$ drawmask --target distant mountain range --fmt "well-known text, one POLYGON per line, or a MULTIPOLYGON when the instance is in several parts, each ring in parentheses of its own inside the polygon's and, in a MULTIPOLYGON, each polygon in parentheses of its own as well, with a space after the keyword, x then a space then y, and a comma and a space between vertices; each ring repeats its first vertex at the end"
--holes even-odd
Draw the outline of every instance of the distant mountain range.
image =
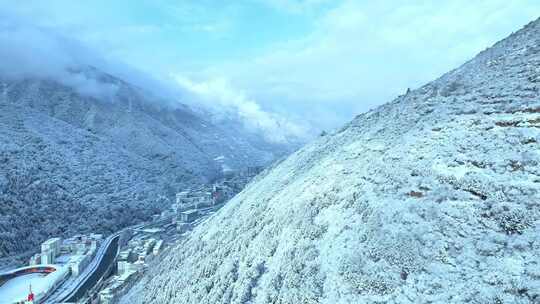
POLYGON ((361 114, 337 132, 320 138, 269 169, 211 218, 199 226, 185 239, 158 261, 121 302, 132 304, 192 303, 197 304, 234 303, 238 304, 359 303, 540 303, 540 20, 536 20, 458 68, 429 83, 371 111, 361 114))
POLYGON ((255 131, 247 130, 241 122, 234 119, 215 121, 210 114, 199 109, 195 112, 185 105, 161 99, 120 79, 91 67, 71 69, 68 74, 76 80, 60 81, 51 79, 21 78, 16 80, 0 79, 0 265, 5 258, 37 249, 36 245, 51 235, 65 235, 88 231, 113 231, 123 226, 146 218, 169 204, 167 200, 177 191, 194 184, 204 183, 218 176, 224 167, 233 169, 267 164, 297 148, 300 142, 293 140, 289 143, 271 143, 255 131))

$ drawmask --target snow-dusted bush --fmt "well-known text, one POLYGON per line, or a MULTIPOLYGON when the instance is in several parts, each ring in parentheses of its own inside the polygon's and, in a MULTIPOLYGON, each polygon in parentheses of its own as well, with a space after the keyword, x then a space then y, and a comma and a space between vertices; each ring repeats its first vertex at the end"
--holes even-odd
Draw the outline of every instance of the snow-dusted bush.
POLYGON ((508 234, 512 234, 516 233, 521 234, 525 229, 529 228, 533 225, 534 221, 534 215, 535 211, 530 211, 526 210, 521 207, 514 206, 513 204, 507 204, 503 205, 500 205, 492 211, 494 216, 495 220, 501 228, 504 231, 508 234))

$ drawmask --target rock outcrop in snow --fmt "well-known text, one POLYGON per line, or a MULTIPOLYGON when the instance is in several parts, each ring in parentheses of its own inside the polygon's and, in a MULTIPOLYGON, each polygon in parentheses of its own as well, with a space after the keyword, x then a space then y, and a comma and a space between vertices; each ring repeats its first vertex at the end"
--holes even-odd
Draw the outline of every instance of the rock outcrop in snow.
POLYGON ((183 188, 203 183, 219 174, 224 164, 234 169, 267 164, 275 158, 288 153, 291 146, 267 142, 262 137, 242 129, 240 124, 222 126, 180 104, 172 107, 123 81, 93 68, 71 71, 86 81, 112 88, 110 95, 100 98, 82 93, 70 86, 50 79, 0 79, 0 266, 3 258, 38 249, 37 244, 49 237, 93 231, 110 232, 132 223, 140 221, 170 204, 165 201, 183 188), (224 156, 220 163, 213 160, 219 156, 224 156))
POLYGON ((535 21, 465 64, 430 83, 372 111, 362 114, 335 134, 322 137, 264 173, 211 219, 199 227, 156 265, 149 273, 124 299, 124 303, 407 303, 540 303, 540 21, 535 21))

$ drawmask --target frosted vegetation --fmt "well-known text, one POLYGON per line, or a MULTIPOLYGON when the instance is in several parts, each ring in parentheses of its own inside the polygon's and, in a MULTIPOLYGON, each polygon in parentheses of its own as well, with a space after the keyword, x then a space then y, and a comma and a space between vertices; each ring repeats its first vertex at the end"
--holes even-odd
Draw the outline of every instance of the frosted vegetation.
POLYGON ((426 85, 372 111, 362 114, 335 134, 324 136, 261 175, 216 215, 198 228, 154 267, 150 272, 125 298, 123 303, 377 303, 540 303, 540 69, 540 22, 536 21, 459 68, 426 85))
POLYGON ((241 123, 233 120, 216 122, 201 111, 195 113, 183 105, 169 105, 116 78, 91 68, 72 72, 113 88, 114 95, 100 100, 83 94, 68 86, 46 79, 0 79, 0 267, 19 257, 24 258, 39 249, 37 245, 50 236, 67 236, 81 232, 110 232, 147 218, 164 207, 168 208, 175 193, 179 190, 209 181, 220 172, 222 164, 213 160, 223 154, 226 165, 235 168, 265 164, 272 159, 288 152, 291 146, 266 142, 261 136, 244 130, 241 123))

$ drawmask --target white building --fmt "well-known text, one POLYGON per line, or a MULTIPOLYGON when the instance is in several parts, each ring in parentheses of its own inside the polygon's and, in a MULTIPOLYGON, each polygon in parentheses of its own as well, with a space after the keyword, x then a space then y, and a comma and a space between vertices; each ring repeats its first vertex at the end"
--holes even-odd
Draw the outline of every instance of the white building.
POLYGON ((52 250, 45 250, 47 251, 43 251, 40 256, 41 262, 41 264, 54 264, 55 258, 54 251, 52 250))
POLYGON ((97 241, 92 241, 89 248, 88 253, 88 254, 93 256, 97 250, 98 246, 98 245, 97 241))
POLYGON ((157 256, 160 252, 161 249, 163 245, 163 240, 159 240, 155 245, 153 249, 153 255, 157 256))
POLYGON ((129 272, 136 271, 136 270, 133 264, 127 261, 118 261, 117 266, 119 275, 122 275, 129 272))
POLYGON ((129 283, 134 279, 136 272, 137 271, 129 271, 118 277, 118 282, 123 285, 127 283, 129 283))
POLYGON ((52 238, 42 243, 41 248, 42 253, 49 251, 52 251, 53 253, 53 258, 60 254, 61 243, 61 238, 52 238))
POLYGON ((118 260, 123 261, 132 262, 134 259, 133 254, 131 249, 127 249, 125 250, 120 252, 118 258, 118 260))
POLYGON ((166 210, 162 212, 161 213, 160 217, 163 218, 165 218, 174 214, 173 211, 169 210, 166 210))
POLYGON ((180 215, 180 219, 181 221, 186 223, 193 222, 198 216, 198 210, 187 210, 189 211, 184 211, 179 214, 180 215))
POLYGON ((182 203, 183 199, 188 197, 189 193, 189 191, 183 191, 176 194, 176 202, 179 206, 182 203))
POLYGON ((139 260, 133 263, 133 267, 135 271, 141 271, 145 266, 145 265, 144 261, 139 260))
POLYGON ((40 254, 36 254, 31 257, 29 262, 29 266, 33 266, 41 264, 41 256, 40 254))
POLYGON ((184 233, 188 231, 192 228, 190 223, 179 222, 178 221, 176 225, 177 229, 177 232, 182 233, 184 233))
POLYGON ((86 242, 82 242, 80 243, 76 243, 74 247, 75 247, 74 253, 79 255, 83 255, 85 254, 87 250, 87 246, 86 242))
POLYGON ((69 263, 69 265, 72 275, 76 277, 80 275, 89 264, 91 259, 92 258, 88 255, 79 255, 72 257, 72 258, 69 263))
POLYGON ((116 297, 114 291, 110 288, 105 288, 105 289, 99 292, 99 303, 102 304, 110 304, 115 303, 116 299, 116 297))
POLYGON ((133 286, 136 281, 136 272, 130 271, 112 278, 111 283, 108 287, 99 292, 99 303, 102 304, 117 303, 119 298, 120 298, 133 286))
POLYGON ((103 234, 95 234, 93 233, 89 235, 90 238, 94 240, 99 241, 103 240, 103 234))
POLYGON ((156 243, 156 239, 152 238, 151 238, 147 240, 143 243, 142 250, 138 251, 140 252, 139 257, 144 255, 145 259, 147 255, 151 253, 156 243))

